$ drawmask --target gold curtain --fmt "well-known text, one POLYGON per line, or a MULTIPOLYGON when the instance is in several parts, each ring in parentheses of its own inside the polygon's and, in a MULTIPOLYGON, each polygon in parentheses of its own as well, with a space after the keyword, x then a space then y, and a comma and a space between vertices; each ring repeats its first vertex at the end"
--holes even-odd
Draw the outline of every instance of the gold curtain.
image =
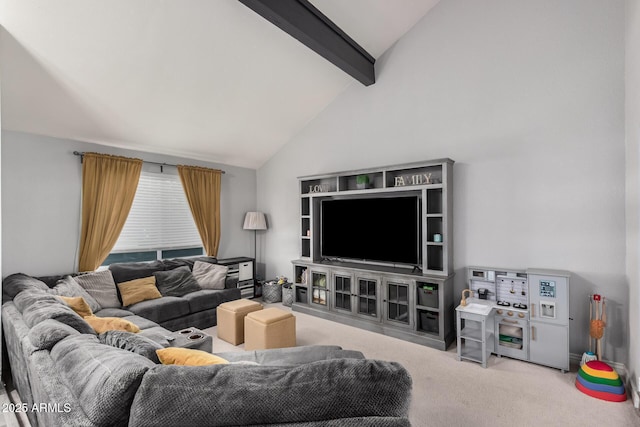
POLYGON ((178 165, 178 170, 185 193, 197 228, 201 237, 206 252, 208 256, 217 256, 220 238, 220 201, 221 171, 202 167, 178 165))
POLYGON ((82 226, 79 253, 79 271, 93 271, 105 260, 118 239, 129 213, 137 188, 142 166, 142 160, 94 153, 85 153, 83 157, 82 182, 82 226))

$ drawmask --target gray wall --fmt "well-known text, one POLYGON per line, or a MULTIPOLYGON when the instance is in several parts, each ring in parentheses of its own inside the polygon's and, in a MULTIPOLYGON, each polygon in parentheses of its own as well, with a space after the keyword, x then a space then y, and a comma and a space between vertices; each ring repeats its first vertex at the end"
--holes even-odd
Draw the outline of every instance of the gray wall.
POLYGON ((627 272, 630 286, 629 299, 629 360, 628 369, 631 377, 638 388, 636 380, 640 374, 640 225, 640 176, 639 172, 640 160, 640 0, 627 0, 626 5, 626 137, 627 153, 626 157, 627 185, 626 189, 627 199, 627 272))
POLYGON ((174 157, 127 150, 76 141, 46 137, 30 134, 2 131, 2 164, 1 168, 2 200, 2 267, 3 277, 11 273, 20 272, 35 275, 59 274, 75 271, 80 228, 81 188, 81 167, 80 158, 74 155, 72 151, 88 151, 142 158, 148 161, 195 165, 222 169, 226 171, 222 178, 221 199, 221 221, 222 233, 218 257, 251 256, 253 249, 253 234, 242 229, 245 211, 256 210, 256 170, 174 157))
POLYGON ((555 268, 573 271, 570 308, 571 324, 570 352, 580 354, 588 348, 588 294, 597 292, 606 296, 609 322, 604 343, 604 358, 625 363, 628 356, 628 285, 625 274, 624 14, 624 3, 605 0, 488 0, 481 2, 450 0, 441 2, 377 61, 377 83, 367 88, 355 83, 258 171, 258 207, 269 215, 271 228, 265 233, 267 276, 292 275, 291 260, 298 257, 298 199, 297 176, 449 157, 454 159, 454 236, 455 295, 465 287, 463 269, 471 264, 513 268, 555 268))

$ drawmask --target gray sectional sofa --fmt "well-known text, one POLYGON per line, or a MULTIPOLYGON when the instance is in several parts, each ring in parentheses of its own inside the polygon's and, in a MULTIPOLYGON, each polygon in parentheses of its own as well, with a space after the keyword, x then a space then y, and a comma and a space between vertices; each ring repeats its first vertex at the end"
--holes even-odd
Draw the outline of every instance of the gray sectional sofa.
MULTIPOLYGON (((216 309, 219 304, 241 298, 240 291, 233 282, 227 282, 223 290, 204 289, 188 293, 181 297, 169 296, 140 302, 123 308, 133 314, 140 316, 157 323, 161 326, 173 331, 189 327, 194 327, 202 329, 217 325, 216 309)), ((116 263, 108 266, 116 286, 121 283, 154 275, 155 273, 168 271, 186 267, 192 269, 196 261, 206 262, 214 264, 218 261, 213 257, 197 257, 193 258, 170 259, 147 262, 116 263)), ((58 275, 37 278, 52 288, 66 275, 58 275)), ((114 311, 113 314, 102 313, 103 316, 114 316, 122 317, 127 314, 114 311)), ((3 302, 7 299, 6 291, 3 289, 3 302)), ((6 279, 11 279, 11 275, 6 279)))
MULTIPOLYGON (((23 274, 8 276, 3 282, 2 320, 6 350, 14 384, 20 396, 30 422, 35 426, 201 426, 247 425, 340 426, 410 426, 407 416, 411 391, 411 379, 406 370, 397 363, 364 359, 362 353, 331 346, 315 346, 247 352, 243 351, 217 354, 231 363, 197 367, 158 364, 153 349, 170 346, 168 331, 190 326, 203 328, 215 323, 215 309, 205 304, 206 294, 216 304, 239 297, 238 289, 226 289, 214 294, 197 290, 191 296, 173 297, 152 307, 147 300, 124 308, 108 307, 93 312, 96 316, 125 318, 142 329, 139 333, 109 331, 98 334, 57 296, 71 291, 60 278, 50 277, 38 279, 23 274)), ((186 261, 112 266, 111 274, 116 282, 148 275, 150 268, 166 271, 186 261)))

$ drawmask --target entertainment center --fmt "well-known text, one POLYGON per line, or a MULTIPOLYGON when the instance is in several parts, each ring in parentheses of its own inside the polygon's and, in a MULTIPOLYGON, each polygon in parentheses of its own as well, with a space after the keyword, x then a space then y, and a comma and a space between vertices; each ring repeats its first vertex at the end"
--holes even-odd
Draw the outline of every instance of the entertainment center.
POLYGON ((293 310, 309 314, 444 350, 454 341, 453 250, 452 198, 451 193, 453 160, 448 158, 401 165, 299 177, 300 207, 300 258, 292 261, 295 293, 293 310))

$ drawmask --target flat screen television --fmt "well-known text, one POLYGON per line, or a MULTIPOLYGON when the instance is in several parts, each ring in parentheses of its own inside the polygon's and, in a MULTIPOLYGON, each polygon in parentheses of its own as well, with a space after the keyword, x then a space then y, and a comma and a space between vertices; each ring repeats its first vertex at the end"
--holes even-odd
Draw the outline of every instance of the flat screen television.
POLYGON ((352 198, 323 200, 321 206, 321 257, 326 258, 333 258, 398 264, 421 265, 421 202, 418 196, 403 196, 400 197, 352 198))

